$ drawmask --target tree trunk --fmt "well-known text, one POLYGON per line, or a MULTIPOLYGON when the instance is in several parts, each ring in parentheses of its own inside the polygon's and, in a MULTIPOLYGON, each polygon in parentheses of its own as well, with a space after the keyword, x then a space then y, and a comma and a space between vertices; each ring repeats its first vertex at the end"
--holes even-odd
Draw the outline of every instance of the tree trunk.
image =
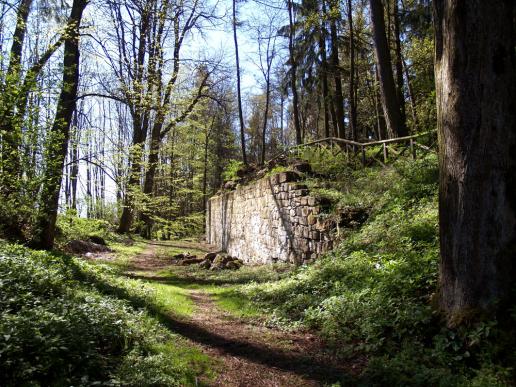
POLYGON ((243 163, 247 164, 246 146, 245 139, 245 126, 244 122, 242 106, 241 85, 240 64, 239 59, 239 55, 237 33, 236 5, 237 0, 233 0, 232 4, 233 18, 233 34, 235 50, 236 61, 237 83, 237 89, 238 109, 240 129, 241 150, 243 163))
POLYGON ((124 202, 117 232, 123 234, 129 233, 133 219, 133 195, 132 190, 139 186, 141 173, 141 165, 143 153, 143 148, 147 135, 147 126, 148 124, 146 119, 141 119, 139 111, 133 114, 133 130, 132 149, 130 149, 129 156, 130 174, 124 198, 124 202))
POLYGON ((322 3, 322 15, 320 31, 319 38, 319 49, 321 57, 321 73, 322 95, 323 99, 322 102, 323 106, 324 124, 324 129, 325 137, 330 137, 330 122, 329 115, 330 117, 329 104, 328 79, 328 66, 326 48, 327 31, 326 29, 324 17, 325 17, 326 11, 325 1, 323 0, 322 3))
POLYGON ((268 120, 269 107, 270 103, 270 65, 267 70, 266 85, 266 99, 265 103, 264 116, 262 132, 262 139, 261 160, 260 162, 262 166, 265 164, 266 150, 266 132, 268 120))
POLYGON ((296 136, 296 144, 299 145, 303 143, 299 114, 299 99, 297 89, 297 62, 295 56, 294 45, 295 29, 294 18, 294 14, 292 0, 288 0, 289 24, 289 50, 291 66, 291 86, 293 101, 293 111, 294 125, 296 136))
POLYGON ((495 311, 508 314, 507 303, 512 302, 510 291, 514 288, 516 240, 516 159, 513 154, 516 144, 516 85, 513 20, 514 2, 495 0, 488 2, 481 1, 438 0, 434 2, 436 36, 436 87, 440 152, 440 192, 439 203, 441 256, 440 271, 440 303, 450 327, 495 311))
POLYGON ((16 18, 16 25, 12 40, 13 40, 9 57, 9 64, 4 86, 2 85, 3 102, 0 107, 0 129, 2 133, 2 145, 1 159, 0 190, 4 197, 3 200, 8 200, 11 194, 17 191, 19 187, 19 177, 21 173, 19 152, 21 144, 21 122, 15 122, 17 116, 15 112, 15 107, 17 103, 17 97, 13 90, 19 89, 21 81, 21 64, 23 49, 27 28, 27 22, 33 0, 22 0, 18 8, 16 18))
POLYGON ((87 0, 74 0, 71 11, 69 28, 67 28, 64 48, 63 71, 63 83, 57 106, 54 122, 49 134, 49 139, 45 155, 46 166, 44 176, 37 226, 33 243, 37 248, 49 249, 53 248, 61 182, 62 181, 64 161, 67 153, 71 120, 75 110, 79 79, 79 65, 80 61, 79 40, 79 31, 83 12, 87 4, 87 0))
POLYGON ((402 120, 393 76, 390 53, 385 29, 384 12, 381 0, 370 0, 372 27, 373 25, 373 35, 375 46, 375 51, 379 76, 379 80, 381 92, 381 100, 388 131, 391 136, 405 136, 407 132, 402 120))
MULTIPOLYGON (((331 56, 331 62, 335 86, 334 102, 335 104, 336 122, 338 130, 338 137, 345 138, 344 106, 344 101, 342 89, 342 82, 339 67, 339 46, 337 30, 337 21, 341 16, 332 16, 330 20, 331 49, 332 47, 331 56)), ((331 11, 333 13, 339 10, 339 2, 333 2, 331 11)))
POLYGON ((357 106, 355 92, 355 44, 354 37, 353 22, 352 1, 348 0, 348 23, 350 32, 349 37, 349 53, 350 65, 349 88, 350 119, 349 121, 351 136, 352 140, 357 141, 357 106))
POLYGON ((395 65, 396 69, 396 89, 398 101, 400 109, 400 114, 402 126, 406 128, 406 114, 405 103, 404 90, 403 63, 401 44, 400 30, 399 9, 398 0, 394 0, 393 5, 394 33, 395 45, 396 61, 395 65))

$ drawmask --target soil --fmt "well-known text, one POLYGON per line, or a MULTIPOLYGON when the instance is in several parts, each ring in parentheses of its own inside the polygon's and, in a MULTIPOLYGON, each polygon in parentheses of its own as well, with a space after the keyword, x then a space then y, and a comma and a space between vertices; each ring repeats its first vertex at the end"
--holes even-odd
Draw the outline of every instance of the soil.
MULTIPOLYGON (((196 306, 196 310, 191 318, 182 319, 172 316, 166 316, 167 325, 175 332, 185 337, 220 364, 218 377, 208 383, 215 386, 319 386, 331 384, 340 381, 349 386, 353 377, 363 369, 366 359, 358 358, 352 361, 340 362, 330 353, 325 350, 323 341, 313 333, 300 331, 286 331, 269 327, 258 319, 239 319, 219 309, 208 293, 192 289, 190 295, 196 306)), ((170 262, 156 255, 157 244, 149 244, 147 249, 132 261, 130 271, 157 271, 171 264, 170 262)), ((211 251, 210 246, 191 242, 189 246, 198 250, 211 251)))

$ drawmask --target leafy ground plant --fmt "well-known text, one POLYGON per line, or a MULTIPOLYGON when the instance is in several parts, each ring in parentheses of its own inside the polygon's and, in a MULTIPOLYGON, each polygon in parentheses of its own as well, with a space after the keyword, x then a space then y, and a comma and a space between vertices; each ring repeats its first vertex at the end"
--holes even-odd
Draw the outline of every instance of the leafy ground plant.
POLYGON ((0 378, 2 385, 87 385, 103 383, 129 385, 194 385, 198 377, 209 374, 209 360, 197 350, 192 348, 182 339, 172 334, 158 323, 145 309, 135 307, 138 300, 143 304, 147 302, 152 291, 140 281, 125 281, 116 278, 112 269, 66 256, 30 250, 20 246, 3 244, 0 248, 0 378))

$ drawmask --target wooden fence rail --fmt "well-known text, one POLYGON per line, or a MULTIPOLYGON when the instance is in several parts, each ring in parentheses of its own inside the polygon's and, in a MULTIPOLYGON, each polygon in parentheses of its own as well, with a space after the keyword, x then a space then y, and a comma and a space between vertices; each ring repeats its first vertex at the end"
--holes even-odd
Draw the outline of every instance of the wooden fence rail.
POLYGON ((272 158, 274 160, 284 155, 297 153, 308 147, 329 148, 334 155, 345 152, 349 160, 359 157, 363 166, 368 166, 375 163, 385 166, 389 161, 393 162, 409 150, 413 159, 417 159, 417 149, 421 149, 424 153, 435 151, 437 141, 435 137, 436 131, 434 130, 414 135, 383 140, 366 142, 360 142, 333 137, 324 138, 291 147, 272 158), (372 155, 367 155, 366 148, 379 147, 378 151, 372 155), (421 143, 425 138, 428 139, 427 144, 421 143), (383 160, 379 160, 381 155, 383 160))

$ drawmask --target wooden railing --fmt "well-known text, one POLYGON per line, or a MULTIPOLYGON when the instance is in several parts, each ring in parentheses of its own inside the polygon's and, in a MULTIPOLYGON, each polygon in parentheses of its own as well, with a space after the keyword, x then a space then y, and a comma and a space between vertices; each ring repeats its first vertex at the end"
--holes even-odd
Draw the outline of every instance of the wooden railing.
POLYGON ((299 152, 306 147, 315 147, 329 149, 332 153, 335 156, 344 151, 350 161, 354 158, 359 158, 363 166, 367 166, 376 163, 386 166, 388 162, 393 162, 409 150, 413 159, 417 159, 417 150, 425 152, 435 152, 437 143, 436 136, 436 130, 414 135, 383 140, 366 142, 360 142, 344 139, 332 137, 325 138, 290 147, 290 148, 271 159, 273 160, 287 154, 291 155, 299 152), (366 149, 374 147, 379 147, 378 151, 372 155, 368 155, 366 149), (426 144, 422 143, 424 139, 427 139, 426 144))

